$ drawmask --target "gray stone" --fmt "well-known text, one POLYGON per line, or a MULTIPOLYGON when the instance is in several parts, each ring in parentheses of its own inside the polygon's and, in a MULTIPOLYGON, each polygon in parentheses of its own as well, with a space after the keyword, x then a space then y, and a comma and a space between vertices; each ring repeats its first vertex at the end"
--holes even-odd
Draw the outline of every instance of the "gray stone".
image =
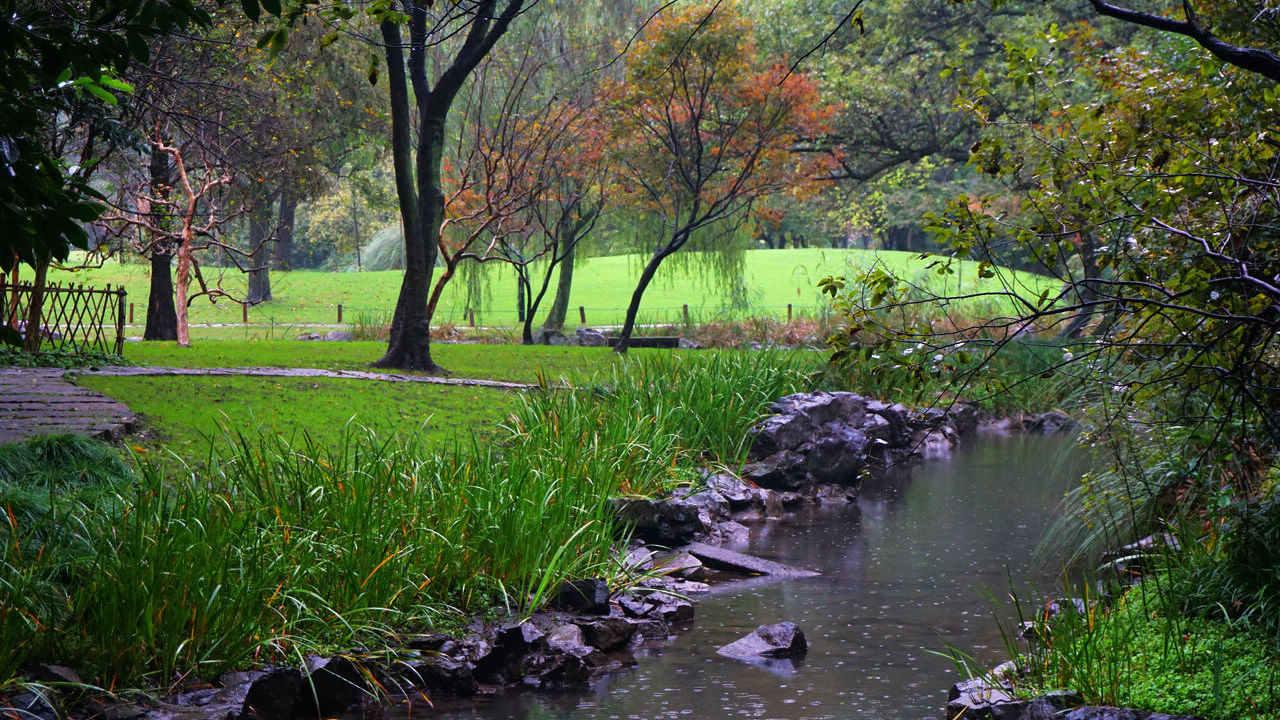
POLYGON ((607 614, 609 610, 609 590, 606 581, 600 577, 563 582, 550 602, 551 607, 565 611, 598 614, 607 614))
POLYGON ((615 516, 622 524, 631 526, 633 534, 636 538, 649 542, 666 546, 675 546, 712 530, 704 516, 704 508, 690 501, 678 499, 657 500, 644 498, 614 498, 612 502, 615 516))
POLYGON ((577 623, 584 636, 586 644, 603 651, 610 651, 625 645, 629 642, 636 631, 635 625, 624 617, 606 617, 600 619, 577 623))
POLYGON ((692 349, 697 350, 704 349, 704 346, 698 342, 684 337, 680 337, 677 346, 680 349, 692 349))
POLYGON ((763 507, 763 492, 761 488, 749 483, 734 475, 727 473, 718 473, 709 476, 706 480, 707 487, 716 493, 727 502, 731 511, 736 512, 752 508, 763 507))
POLYGON ((722 548, 699 543, 692 543, 682 548, 709 567, 756 575, 769 575, 785 577, 811 577, 820 574, 813 571, 802 569, 722 548))
POLYGON ((532 339, 534 344, 543 345, 566 345, 570 343, 564 334, 558 330, 550 328, 540 327, 532 330, 532 339))
POLYGON ((674 552, 658 554, 653 557, 650 565, 651 569, 661 574, 670 575, 676 575, 698 581, 704 581, 706 577, 706 569, 701 561, 686 551, 674 551, 674 552))
POLYGON ((762 625, 746 636, 717 650, 718 654, 735 658, 763 657, 768 658, 801 658, 807 653, 807 642, 803 633, 794 623, 784 622, 772 625, 762 625))
POLYGON ((332 330, 324 334, 323 340, 334 342, 349 342, 354 339, 351 332, 340 330, 332 330))
POLYGON ((0 718, 20 718, 26 720, 57 720, 61 717, 56 706, 54 696, 48 691, 28 690, 19 691, 7 700, 0 699, 0 718))
POLYGON ((993 684, 982 678, 971 678, 953 685, 949 692, 946 716, 958 720, 1018 720, 1025 708, 1026 703, 1015 698, 1009 689, 1001 685, 993 684))
POLYGON ((305 683, 302 673, 294 668, 278 668, 269 671, 254 681, 247 692, 239 717, 243 720, 292 720, 303 708, 302 693, 305 683))
POLYGON ((1056 720, 1063 711, 1079 706, 1084 702, 1079 694, 1069 691, 1055 691, 1034 699, 1027 703, 1018 720, 1056 720))
POLYGON ((668 623, 678 623, 691 621, 695 615, 694 605, 688 601, 672 598, 668 598, 653 611, 652 615, 668 623))
POLYGON ((471 696, 477 692, 478 686, 471 665, 450 655, 429 653, 420 658, 393 662, 378 673, 382 685, 389 690, 408 696, 416 691, 424 691, 429 695, 471 696))
POLYGON ((590 328, 582 327, 577 328, 575 338, 578 345, 585 347, 602 347, 607 345, 607 337, 601 332, 590 328))
POLYGON ((1078 426, 1075 420, 1065 413, 1057 410, 1052 410, 1031 417, 1024 420, 1024 425, 1027 432, 1032 434, 1049 435, 1074 432, 1078 426))
POLYGON ((323 340, 323 336, 318 333, 304 333, 299 335, 295 339, 298 341, 316 341, 323 340))
POLYGON ((307 660, 309 692, 304 692, 304 708, 309 705, 305 700, 310 699, 314 704, 314 710, 324 717, 336 715, 357 705, 371 695, 363 669, 353 660, 345 656, 322 658, 313 656, 307 660))

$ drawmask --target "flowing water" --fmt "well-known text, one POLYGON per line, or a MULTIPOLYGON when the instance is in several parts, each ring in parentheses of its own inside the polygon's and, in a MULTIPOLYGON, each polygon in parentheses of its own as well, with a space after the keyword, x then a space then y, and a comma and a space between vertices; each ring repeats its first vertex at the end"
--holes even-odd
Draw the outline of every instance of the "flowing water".
MULTIPOLYGON (((674 641, 639 658, 639 665, 626 673, 600 679, 585 693, 531 694, 453 702, 418 717, 499 719, 732 718, 913 720, 941 716, 948 687, 957 679, 952 661, 934 654, 953 644, 987 665, 1002 660, 1003 647, 988 594, 1007 599, 1011 580, 1024 597, 1030 583, 1051 590, 1055 578, 1031 567, 1031 554, 1064 491, 1081 470, 1065 440, 1048 438, 976 439, 948 460, 927 462, 894 477, 863 483, 855 506, 815 508, 793 517, 753 527, 748 552, 824 573, 814 579, 777 581, 761 578, 728 584, 697 600, 697 621, 674 641), (714 651, 762 624, 795 621, 809 638, 809 652, 802 662, 778 661, 758 666, 720 657, 714 651)), ((1007 618, 1012 612, 1007 603, 999 612, 1007 618)))

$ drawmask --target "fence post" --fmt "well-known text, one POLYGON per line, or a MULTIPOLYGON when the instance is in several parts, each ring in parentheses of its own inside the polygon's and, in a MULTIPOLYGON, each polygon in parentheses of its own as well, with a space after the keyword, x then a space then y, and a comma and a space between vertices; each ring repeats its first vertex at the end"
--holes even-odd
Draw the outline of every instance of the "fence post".
POLYGON ((586 325, 585 306, 579 306, 580 324, 586 325))
MULTIPOLYGON (((127 293, 123 286, 117 291, 118 303, 115 351, 116 356, 123 356, 125 324, 125 306, 127 298, 127 293)), ((130 314, 132 314, 132 310, 133 304, 129 302, 130 314)))
POLYGON ((787 322, 791 324, 793 315, 792 304, 788 303, 787 306, 787 322))
POLYGON ((242 324, 248 324, 248 308, 249 306, 247 302, 242 302, 242 324))
POLYGON ((689 325, 689 310, 687 302, 682 307, 683 320, 685 325, 689 325))
POLYGON ((130 302, 128 305, 128 324, 133 326, 134 322, 134 303, 130 302))
POLYGON ((337 323, 342 325, 343 319, 343 306, 340 302, 337 306, 337 323))

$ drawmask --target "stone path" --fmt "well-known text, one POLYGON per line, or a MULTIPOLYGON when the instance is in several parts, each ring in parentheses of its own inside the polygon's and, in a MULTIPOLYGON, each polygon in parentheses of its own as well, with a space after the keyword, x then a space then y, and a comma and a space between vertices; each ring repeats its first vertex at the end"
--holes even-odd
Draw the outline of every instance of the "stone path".
POLYGON ((538 387, 532 384, 489 380, 357 371, 304 368, 250 367, 226 368, 126 367, 103 367, 93 370, 76 370, 75 374, 136 377, 141 376, 221 376, 354 379, 388 382, 421 383, 457 386, 480 387, 514 390, 524 390, 538 387))
POLYGON ((66 432, 113 440, 135 429, 136 419, 127 406, 100 393, 76 386, 64 379, 65 370, 41 368, 37 369, 0 369, 0 444, 18 442, 34 435, 66 432))
POLYGON ((211 376, 332 378, 401 383, 417 383, 516 390, 532 389, 536 385, 488 380, 370 372, 303 368, 245 367, 235 368, 117 367, 79 370, 0 368, 0 444, 18 442, 33 435, 66 432, 113 440, 136 430, 137 420, 127 406, 100 393, 75 385, 66 379, 66 375, 143 376, 211 376))

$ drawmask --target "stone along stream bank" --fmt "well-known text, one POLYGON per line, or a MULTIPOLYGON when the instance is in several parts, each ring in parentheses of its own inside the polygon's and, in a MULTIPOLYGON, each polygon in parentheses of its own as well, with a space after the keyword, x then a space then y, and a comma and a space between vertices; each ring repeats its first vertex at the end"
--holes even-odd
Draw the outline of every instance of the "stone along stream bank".
POLYGON ((959 446, 949 456, 864 481, 853 504, 806 505, 778 519, 752 524, 749 538, 731 547, 790 565, 818 570, 821 576, 778 580, 766 577, 718 585, 698 598, 696 619, 673 642, 640 653, 636 669, 595 680, 586 692, 508 696, 437 702, 434 709, 416 717, 501 719, 742 718, 909 720, 941 716, 949 688, 957 679, 951 661, 932 653, 954 644, 990 666, 1002 660, 1002 646, 984 590, 1005 598, 1011 580, 1026 593, 1029 583, 1052 589, 1055 577, 1032 570, 1029 557, 1060 497, 1082 467, 1063 437, 1018 436, 986 438, 959 446), (764 624, 793 621, 806 633, 809 649, 803 660, 761 660, 753 664, 719 656, 716 650, 764 624))

